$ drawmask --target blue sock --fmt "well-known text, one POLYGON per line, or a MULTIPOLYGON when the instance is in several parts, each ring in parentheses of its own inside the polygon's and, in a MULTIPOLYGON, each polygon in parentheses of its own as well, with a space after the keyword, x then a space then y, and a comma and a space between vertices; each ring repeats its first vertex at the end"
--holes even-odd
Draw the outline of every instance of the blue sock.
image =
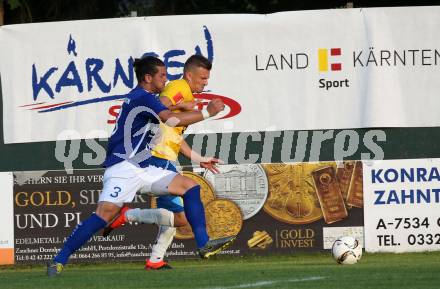
POLYGON ((187 219, 190 224, 196 240, 197 246, 199 248, 203 247, 208 241, 209 237, 207 233, 206 226, 205 213, 203 205, 200 198, 200 187, 201 186, 197 185, 188 190, 183 196, 184 208, 185 214, 187 219))
POLYGON ((94 234, 107 225, 107 222, 97 215, 94 212, 91 216, 77 226, 72 233, 65 242, 63 247, 54 259, 55 262, 59 263, 66 264, 71 254, 72 254, 84 245, 94 234))

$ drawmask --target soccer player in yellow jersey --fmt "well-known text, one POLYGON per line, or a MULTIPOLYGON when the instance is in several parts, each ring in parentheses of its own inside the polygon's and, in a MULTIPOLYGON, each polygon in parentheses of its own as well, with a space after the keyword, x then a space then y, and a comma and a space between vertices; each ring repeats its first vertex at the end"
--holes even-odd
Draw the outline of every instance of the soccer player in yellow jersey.
MULTIPOLYGON (((208 82, 212 65, 209 60, 202 56, 198 55, 193 55, 185 62, 184 69, 183 79, 175 80, 168 83, 160 95, 160 101, 172 111, 177 112, 194 110, 196 103, 193 94, 202 92, 208 82)), ((191 150, 189 146, 184 140, 182 135, 187 127, 170 127, 163 124, 161 127, 161 138, 156 142, 152 151, 152 155, 150 164, 170 170, 176 170, 175 165, 179 152, 201 166, 215 173, 219 172, 216 166, 220 161, 215 158, 203 157, 191 150)), ((175 227, 164 226, 160 225, 156 242, 152 249, 152 253, 150 258, 146 264, 146 269, 157 269, 165 266, 170 267, 163 260, 166 251, 172 241, 176 231, 175 227)), ((169 196, 162 196, 157 199, 158 208, 163 208, 172 211, 179 220, 183 223, 187 223, 185 216, 183 203, 181 197, 169 196)), ((194 232, 198 248, 203 247, 207 240, 206 226, 203 232, 194 232)), ((199 249, 199 253, 203 254, 199 249)))
MULTIPOLYGON (((157 93, 163 90, 166 82, 166 70, 165 65, 160 59, 150 56, 134 61, 134 66, 138 85, 125 96, 117 124, 109 140, 106 159, 104 164, 106 168, 104 176, 103 187, 96 210, 90 217, 82 221, 65 241, 61 250, 47 265, 47 274, 50 278, 60 274, 72 254, 80 249, 97 232, 102 229, 109 232, 109 228, 113 229, 121 226, 127 222, 155 223, 170 226, 180 225, 180 220, 176 219, 173 213, 165 209, 130 209, 123 204, 131 202, 138 191, 148 191, 157 196, 173 194, 183 198, 185 214, 194 231, 201 236, 206 230, 206 222, 203 204, 200 199, 200 186, 192 180, 181 175, 174 171, 161 168, 149 163, 147 157, 151 151, 156 134, 160 133, 155 129, 160 122, 166 123, 170 120, 177 124, 186 125, 194 123, 215 115, 224 110, 224 103, 219 99, 215 99, 210 102, 205 112, 197 112, 193 111, 176 113, 172 112, 159 101, 157 93)), ((205 242, 198 246, 198 252, 205 257, 214 254, 230 243, 232 239, 224 239, 208 240, 207 233, 205 242)))
MULTIPOLYGON (((183 205, 182 197, 163 195, 156 200, 158 208, 165 209, 174 213, 174 227, 160 225, 155 245, 153 246, 151 257, 147 260, 145 268, 149 270, 168 269, 172 268, 163 260, 166 251, 172 241, 176 231, 175 227, 184 226, 189 222, 192 228, 196 241, 199 255, 204 259, 219 252, 231 244, 236 236, 210 240, 206 230, 206 224, 204 210, 194 211, 183 205)), ((193 111, 196 104, 192 93, 201 93, 208 82, 211 68, 211 62, 203 56, 193 54, 185 63, 184 68, 183 79, 170 81, 160 95, 160 101, 170 110, 174 112, 182 112, 193 111)), ((219 172, 217 166, 219 160, 212 157, 203 157, 193 151, 184 140, 182 135, 186 127, 172 127, 162 123, 160 123, 160 133, 155 135, 151 152, 152 156, 148 159, 149 166, 154 166, 169 171, 177 172, 175 165, 179 152, 201 166, 215 173, 219 172)), ((190 187, 198 185, 195 181, 182 175, 190 187)), ((206 119, 210 115, 206 110, 201 110, 206 119)), ((111 224, 110 229, 118 227, 111 224)))

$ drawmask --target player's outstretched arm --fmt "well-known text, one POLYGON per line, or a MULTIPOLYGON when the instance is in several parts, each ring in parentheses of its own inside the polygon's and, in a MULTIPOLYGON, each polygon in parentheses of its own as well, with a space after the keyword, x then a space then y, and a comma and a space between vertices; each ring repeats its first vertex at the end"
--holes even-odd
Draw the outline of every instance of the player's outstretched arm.
POLYGON ((159 113, 159 117, 161 121, 166 123, 171 126, 187 126, 194 123, 201 121, 208 117, 214 116, 224 109, 224 102, 220 99, 213 99, 208 105, 206 110, 208 114, 204 114, 199 111, 195 111, 183 112, 175 113, 169 110, 164 110, 159 113))
POLYGON ((185 157, 189 158, 192 162, 197 163, 199 163, 201 167, 207 169, 213 173, 219 173, 219 171, 217 167, 218 164, 224 163, 220 160, 216 158, 212 157, 203 157, 196 152, 192 150, 185 140, 183 140, 180 147, 180 153, 182 153, 185 157))

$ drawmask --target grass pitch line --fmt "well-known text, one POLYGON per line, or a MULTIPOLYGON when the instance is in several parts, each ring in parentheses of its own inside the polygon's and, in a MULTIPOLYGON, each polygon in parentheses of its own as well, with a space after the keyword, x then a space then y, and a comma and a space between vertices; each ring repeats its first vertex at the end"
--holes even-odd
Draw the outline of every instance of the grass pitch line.
POLYGON ((301 278, 293 279, 282 280, 266 281, 261 281, 253 283, 249 283, 237 285, 222 287, 209 287, 204 289, 232 289, 249 288, 265 286, 273 285, 279 283, 286 283, 303 282, 320 280, 328 278, 324 276, 312 276, 310 277, 301 278))

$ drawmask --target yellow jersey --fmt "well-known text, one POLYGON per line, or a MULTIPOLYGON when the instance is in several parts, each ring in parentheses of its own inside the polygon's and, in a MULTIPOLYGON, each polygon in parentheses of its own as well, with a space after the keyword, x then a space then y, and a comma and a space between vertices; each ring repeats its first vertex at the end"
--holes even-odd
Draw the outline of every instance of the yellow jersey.
MULTIPOLYGON (((153 156, 173 161, 177 160, 178 155, 183 138, 183 134, 186 128, 187 127, 171 127, 161 123, 160 126, 160 137, 155 143, 152 153, 153 156)), ((180 79, 169 82, 159 96, 165 96, 175 105, 187 101, 191 101, 195 99, 186 80, 180 79)), ((179 112, 179 110, 175 110, 175 112, 179 112)))

